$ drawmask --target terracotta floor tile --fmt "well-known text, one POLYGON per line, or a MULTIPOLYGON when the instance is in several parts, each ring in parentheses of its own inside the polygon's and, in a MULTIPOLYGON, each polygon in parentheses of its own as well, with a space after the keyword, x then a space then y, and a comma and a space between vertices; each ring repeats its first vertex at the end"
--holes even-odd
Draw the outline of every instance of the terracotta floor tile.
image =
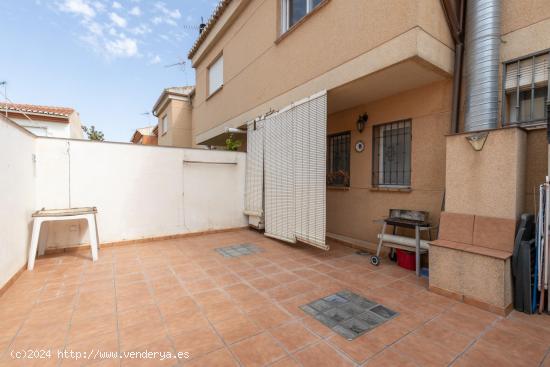
POLYGON ((157 305, 153 304, 147 305, 140 305, 118 313, 118 326, 122 329, 134 325, 141 323, 147 320, 155 322, 161 322, 161 316, 158 309, 157 305))
POLYGON ((194 311, 198 310, 198 307, 194 300, 189 296, 185 296, 169 301, 164 302, 157 304, 163 316, 166 316, 183 312, 194 311))
POLYGON ((278 361, 271 365, 269 366, 272 367, 300 367, 300 365, 296 360, 291 357, 287 357, 278 361))
POLYGON ((236 306, 233 302, 229 301, 219 302, 221 303, 210 304, 202 307, 202 313, 212 322, 220 321, 241 316, 243 313, 240 308, 236 306))
MULTIPOLYGON (((98 351, 103 353, 106 352, 118 352, 119 350, 117 333, 108 333, 105 334, 84 339, 73 343, 69 343, 65 348, 67 352, 71 351, 81 353, 81 354, 93 352, 93 356, 85 357, 90 359, 90 364, 95 363, 102 361, 100 354, 96 354, 98 351)), ((78 361, 73 358, 63 359, 62 366, 74 366, 83 365, 86 361, 78 361)))
POLYGON ((210 327, 208 321, 203 314, 199 311, 186 311, 175 314, 167 315, 164 321, 170 335, 175 335, 184 332, 197 329, 206 329, 210 327))
POLYGON ((225 348, 207 354, 203 356, 193 359, 185 364, 186 367, 205 367, 209 366, 216 367, 234 367, 238 366, 238 363, 228 350, 225 348))
POLYGON ((248 282, 259 291, 262 291, 270 289, 276 287, 279 283, 277 282, 273 279, 266 277, 263 276, 261 277, 249 280, 248 282))
POLYGON ((456 357, 456 353, 451 352, 435 343, 432 343, 430 339, 422 337, 418 335, 409 335, 404 338, 394 345, 395 350, 405 355, 419 364, 423 366, 446 366, 456 357))
POLYGON ((262 327, 266 329, 270 329, 282 324, 292 319, 292 317, 281 308, 275 304, 271 304, 257 309, 252 311, 248 314, 250 318, 262 327))
POLYGON ((192 297, 200 306, 205 306, 215 304, 222 303, 229 300, 228 295, 221 291, 216 289, 211 290, 199 293, 194 293, 192 297))
POLYGON ((472 338, 466 336, 455 332, 454 330, 447 327, 436 322, 430 322, 414 333, 416 334, 429 339, 433 342, 443 346, 450 351, 457 354, 463 351, 472 342, 472 338))
POLYGON ((192 294, 204 292, 212 289, 216 288, 216 285, 211 279, 207 278, 206 279, 202 279, 191 281, 185 283, 185 288, 192 294))
POLYGON ((132 350, 143 345, 147 345, 150 341, 163 337, 166 333, 163 323, 157 320, 145 320, 143 322, 123 328, 119 329, 120 341, 120 350, 125 351, 132 350))
POLYGON ((112 333, 117 331, 117 320, 114 314, 109 314, 111 315, 90 318, 86 319, 78 319, 72 320, 70 328, 68 342, 74 342, 86 338, 91 338, 103 334, 112 333))
POLYGON ((189 359, 194 359, 213 351, 223 348, 223 344, 219 337, 209 328, 195 329, 197 330, 186 331, 172 336, 172 340, 176 350, 189 353, 189 359))
POLYGON ((296 359, 305 367, 338 367, 353 366, 353 363, 339 354, 332 348, 324 342, 321 342, 302 350, 295 354, 296 359))
POLYGON ((305 327, 313 333, 321 337, 326 338, 335 334, 331 329, 317 320, 312 317, 308 315, 302 319, 302 321, 305 327))
POLYGON ((152 366, 168 367, 176 365, 179 361, 170 341, 167 337, 161 337, 160 339, 154 340, 146 345, 136 348, 130 352, 144 353, 145 351, 159 354, 153 356, 153 358, 148 357, 132 358, 125 358, 121 360, 121 367, 132 366, 152 366), (175 358, 167 358, 169 352, 175 358))
POLYGON ((375 337, 367 333, 351 341, 348 340, 339 335, 335 335, 327 339, 328 342, 345 354, 351 359, 360 364, 364 362, 369 358, 382 351, 387 345, 375 337))
POLYGON ((227 344, 232 344, 236 342, 246 338, 260 333, 263 330, 260 327, 243 315, 217 322, 213 322, 215 328, 227 344))
POLYGON ((293 352, 315 342, 319 340, 318 336, 315 335, 303 326, 301 322, 294 322, 288 323, 271 330, 271 334, 283 345, 288 352, 293 352))
POLYGON ((390 349, 387 349, 378 354, 366 363, 365 367, 385 367, 389 366, 412 367, 416 367, 418 366, 414 361, 407 357, 390 349))
POLYGON ((231 346, 231 348, 243 366, 248 367, 259 367, 275 361, 284 357, 286 353, 268 333, 263 333, 258 335, 253 336, 231 346))

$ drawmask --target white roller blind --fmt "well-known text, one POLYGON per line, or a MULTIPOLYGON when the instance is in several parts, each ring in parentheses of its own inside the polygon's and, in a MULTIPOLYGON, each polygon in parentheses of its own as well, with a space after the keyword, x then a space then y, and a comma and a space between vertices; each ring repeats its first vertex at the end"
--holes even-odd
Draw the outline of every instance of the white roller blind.
POLYGON ((298 240, 323 249, 329 249, 325 242, 326 226, 326 130, 327 118, 326 91, 288 107, 265 121, 265 223, 266 235, 290 242, 298 240))
POLYGON ((217 90, 222 86, 224 81, 223 78, 223 56, 221 56, 209 67, 208 71, 209 93, 210 95, 217 90))
POLYGON ((245 214, 259 217, 263 216, 263 191, 264 181, 263 179, 264 171, 263 167, 264 163, 264 143, 265 121, 262 120, 248 125, 247 138, 247 153, 246 168, 245 191, 245 214))
POLYGON ((513 63, 507 64, 506 69, 505 86, 506 90, 515 89, 518 85, 518 77, 519 79, 519 88, 530 88, 533 80, 536 86, 545 84, 548 80, 548 54, 543 54, 533 58, 529 58, 513 63))
POLYGON ((294 159, 296 236, 298 240, 323 249, 328 249, 325 239, 326 233, 326 127, 327 114, 326 93, 297 106, 293 109, 293 122, 294 131, 293 135, 294 159))
POLYGON ((295 230, 294 185, 294 176, 293 153, 294 149, 292 111, 291 110, 277 114, 265 120, 265 158, 264 162, 265 172, 265 235, 293 243, 296 242, 295 230))

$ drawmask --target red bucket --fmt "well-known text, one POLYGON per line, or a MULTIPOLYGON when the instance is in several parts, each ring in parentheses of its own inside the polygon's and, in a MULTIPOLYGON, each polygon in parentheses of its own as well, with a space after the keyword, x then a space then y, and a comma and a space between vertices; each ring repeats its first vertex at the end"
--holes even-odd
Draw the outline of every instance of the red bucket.
POLYGON ((401 267, 412 271, 416 270, 416 266, 415 253, 413 252, 406 251, 404 250, 396 249, 397 257, 397 264, 401 267))

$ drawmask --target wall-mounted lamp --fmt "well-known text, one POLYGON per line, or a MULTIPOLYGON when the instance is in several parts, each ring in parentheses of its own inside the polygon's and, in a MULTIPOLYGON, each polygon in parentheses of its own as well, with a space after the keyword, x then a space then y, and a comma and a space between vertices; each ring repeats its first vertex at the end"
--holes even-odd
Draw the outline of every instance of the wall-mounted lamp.
POLYGON ((482 150, 488 135, 488 132, 483 132, 481 133, 473 134, 466 137, 466 139, 471 145, 475 151, 480 151, 482 150))
POLYGON ((356 125, 358 132, 361 133, 364 129, 366 124, 367 124, 368 119, 368 115, 369 114, 365 113, 361 115, 360 114, 357 120, 356 125))

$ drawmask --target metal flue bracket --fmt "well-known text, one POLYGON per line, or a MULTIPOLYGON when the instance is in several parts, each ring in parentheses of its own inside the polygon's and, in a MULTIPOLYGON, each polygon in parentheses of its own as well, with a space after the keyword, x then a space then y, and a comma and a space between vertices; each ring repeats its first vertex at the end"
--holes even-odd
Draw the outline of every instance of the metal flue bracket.
POLYGON ((477 151, 481 151, 483 148, 487 138, 489 134, 488 132, 480 132, 482 133, 478 133, 467 136, 466 139, 471 145, 474 150, 477 151))

